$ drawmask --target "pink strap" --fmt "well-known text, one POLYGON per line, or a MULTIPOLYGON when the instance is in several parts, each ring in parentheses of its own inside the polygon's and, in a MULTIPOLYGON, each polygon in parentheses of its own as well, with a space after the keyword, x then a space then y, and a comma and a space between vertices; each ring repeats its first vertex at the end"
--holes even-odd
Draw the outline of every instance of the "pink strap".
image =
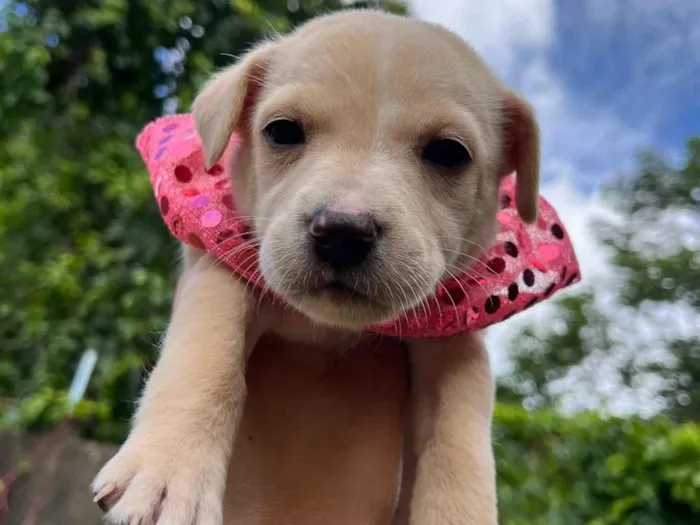
MULTIPOLYGON (((500 229, 496 239, 479 262, 457 278, 442 282, 425 308, 419 308, 394 323, 370 328, 372 332, 394 335, 425 337, 448 335, 463 331, 478 330, 506 319, 549 297, 555 292, 580 280, 580 270, 573 247, 565 229, 554 210, 544 198, 540 198, 540 217, 535 225, 525 225, 519 218, 514 207, 514 176, 507 176, 501 184, 501 208, 498 215, 500 229)), ((238 139, 234 137, 219 163, 207 172, 204 168, 203 152, 190 115, 177 115, 159 119, 147 125, 137 139, 137 147, 147 166, 162 216, 174 236, 181 241, 210 252, 230 266, 234 271, 260 288, 265 286, 257 264, 257 250, 247 243, 247 224, 237 216, 231 192, 229 166, 238 139)))

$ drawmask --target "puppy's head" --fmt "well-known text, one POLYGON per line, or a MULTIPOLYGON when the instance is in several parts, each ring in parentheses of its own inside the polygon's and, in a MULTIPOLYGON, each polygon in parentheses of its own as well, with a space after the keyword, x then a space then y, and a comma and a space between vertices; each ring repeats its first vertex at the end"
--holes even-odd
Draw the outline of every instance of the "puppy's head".
POLYGON ((495 233, 499 183, 502 176, 517 170, 516 202, 521 217, 529 223, 536 218, 539 162, 538 129, 529 106, 501 84, 467 45, 447 30, 415 20, 369 11, 356 11, 319 18, 278 41, 259 46, 208 82, 194 103, 193 112, 209 166, 220 158, 233 132, 239 133, 242 143, 236 154, 234 188, 238 212, 250 219, 260 247, 260 270, 271 288, 315 321, 357 329, 393 319, 431 297, 441 279, 458 273, 478 259, 495 233))

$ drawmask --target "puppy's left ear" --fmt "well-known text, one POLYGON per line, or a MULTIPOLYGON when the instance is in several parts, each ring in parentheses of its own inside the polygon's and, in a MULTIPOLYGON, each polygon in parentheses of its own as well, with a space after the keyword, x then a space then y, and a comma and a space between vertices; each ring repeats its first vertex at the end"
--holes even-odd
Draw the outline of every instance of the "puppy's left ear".
POLYGON ((507 91, 503 100, 504 146, 503 159, 504 163, 502 174, 506 175, 516 171, 516 190, 515 194, 516 206, 519 215, 524 222, 531 223, 537 219, 538 213, 539 180, 540 162, 540 134, 533 110, 529 104, 513 92, 507 91))
POLYGON ((265 43, 248 52, 235 64, 217 73, 207 82, 193 102, 192 111, 196 127, 204 149, 206 168, 210 168, 219 160, 226 148, 233 132, 238 128, 243 128, 247 123, 250 109, 255 101, 258 92, 264 84, 264 79, 275 43, 265 43))

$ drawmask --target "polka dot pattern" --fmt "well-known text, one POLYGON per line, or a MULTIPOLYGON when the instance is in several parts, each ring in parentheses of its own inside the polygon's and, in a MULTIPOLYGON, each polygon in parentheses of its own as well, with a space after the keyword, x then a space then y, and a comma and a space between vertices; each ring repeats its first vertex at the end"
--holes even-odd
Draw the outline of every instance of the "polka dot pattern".
POLYGON ((182 183, 189 183, 192 179, 193 175, 191 170, 186 166, 180 165, 175 167, 174 171, 174 175, 177 180, 182 183))
POLYGON ((160 199, 160 209, 161 213, 163 216, 167 216, 170 208, 169 204, 169 200, 167 196, 162 196, 160 199))
POLYGON ((489 268, 490 272, 496 274, 502 274, 506 267, 506 263, 504 259, 500 257, 496 258, 492 259, 487 263, 487 267, 489 268))
POLYGON ((207 228, 214 228, 220 224, 222 220, 223 216, 219 210, 214 209, 206 212, 202 215, 201 222, 202 227, 207 228))
POLYGON ((508 288, 508 300, 511 301, 515 301, 517 298, 519 294, 519 288, 517 283, 512 283, 508 288))
POLYGON ((231 186, 230 182, 226 179, 222 179, 222 180, 217 181, 213 188, 218 191, 227 190, 231 188, 231 186))
POLYGON ((512 241, 508 241, 504 243, 504 247, 506 254, 510 256, 510 257, 517 258, 519 254, 519 251, 515 243, 511 242, 512 241))
POLYGON ((181 194, 184 197, 194 197, 199 195, 199 191, 197 189, 193 188, 186 188, 182 189, 181 194))
POLYGON ((226 229, 219 232, 216 239, 217 243, 217 244, 221 244, 229 240, 233 239, 235 235, 235 234, 234 230, 226 229))
POLYGON ((553 236, 557 239, 562 240, 564 237, 564 233, 563 229, 560 225, 555 223, 556 224, 552 224, 551 229, 550 227, 553 236))
POLYGON ((234 210, 235 209, 233 200, 233 196, 229 194, 227 194, 222 197, 222 204, 227 208, 230 210, 234 210))
MULTIPOLYGON (((492 244, 478 263, 462 275, 444 281, 437 288, 428 308, 419 307, 396 322, 368 328, 371 332, 394 335, 425 337, 448 335, 467 330, 478 330, 507 319, 549 297, 559 290, 580 280, 580 270, 571 242, 556 213, 545 199, 540 199, 540 216, 534 225, 525 225, 518 217, 514 200, 515 177, 509 176, 503 179, 500 190, 498 218, 499 230, 492 244)), ((234 136, 221 161, 206 171, 200 142, 194 130, 191 115, 176 115, 157 120, 146 127, 137 139, 137 148, 148 167, 159 209, 172 234, 181 241, 210 252, 227 264, 240 275, 262 288, 265 284, 256 265, 251 263, 258 256, 248 225, 237 214, 231 186, 232 174, 228 170, 239 139, 234 136)))
POLYGON ((500 297, 496 295, 492 295, 487 299, 485 304, 484 311, 488 314, 493 314, 497 312, 500 307, 500 297))
POLYGON ((211 198, 205 195, 200 195, 190 201, 190 206, 193 208, 204 208, 208 206, 211 201, 211 198))
POLYGON ((224 172, 223 168, 219 165, 216 165, 206 172, 212 176, 219 176, 223 174, 224 172))

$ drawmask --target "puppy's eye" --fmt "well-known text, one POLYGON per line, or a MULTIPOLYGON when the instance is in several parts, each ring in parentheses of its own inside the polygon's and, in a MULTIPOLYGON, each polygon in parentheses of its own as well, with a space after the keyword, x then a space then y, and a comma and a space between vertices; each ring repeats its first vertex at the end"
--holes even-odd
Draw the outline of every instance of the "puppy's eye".
POLYGON ((304 144, 305 140, 305 135, 301 124, 293 120, 283 119, 279 119, 270 123, 264 128, 263 133, 266 139, 272 144, 280 146, 295 146, 304 144))
POLYGON ((435 139, 426 145, 422 152, 422 156, 423 160, 440 168, 455 169, 459 169, 467 167, 472 159, 470 154, 466 147, 457 141, 452 139, 435 139))

